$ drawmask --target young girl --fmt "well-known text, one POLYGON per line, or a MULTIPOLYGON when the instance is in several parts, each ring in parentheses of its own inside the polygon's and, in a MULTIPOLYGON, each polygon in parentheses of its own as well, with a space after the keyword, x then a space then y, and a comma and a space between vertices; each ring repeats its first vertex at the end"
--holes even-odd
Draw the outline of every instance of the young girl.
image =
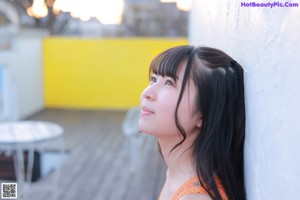
POLYGON ((243 163, 243 155, 245 131, 245 116, 243 70, 238 63, 225 53, 217 49, 206 47, 180 46, 162 52, 152 61, 149 72, 150 82, 148 86, 141 95, 141 111, 139 125, 140 131, 155 136, 158 141, 160 149, 168 168, 165 182, 158 200, 198 200, 202 199, 225 200, 246 200, 244 184, 243 163))

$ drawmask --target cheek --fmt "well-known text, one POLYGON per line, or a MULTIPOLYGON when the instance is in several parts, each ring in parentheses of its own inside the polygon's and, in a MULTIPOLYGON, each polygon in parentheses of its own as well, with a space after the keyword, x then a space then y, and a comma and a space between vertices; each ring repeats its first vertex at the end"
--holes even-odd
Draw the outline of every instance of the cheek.
POLYGON ((173 116, 174 119, 174 117, 176 106, 177 101, 176 101, 173 99, 168 98, 164 98, 161 102, 160 106, 159 104, 159 108, 162 112, 160 113, 163 115, 169 116, 173 116))
POLYGON ((159 137, 159 136, 174 135, 174 134, 178 135, 178 131, 175 124, 175 111, 177 100, 178 99, 174 96, 169 96, 162 95, 158 97, 157 101, 152 104, 155 110, 155 114, 153 116, 145 117, 141 117, 139 123, 139 128, 142 132, 159 137))
POLYGON ((196 108, 195 107, 195 96, 193 93, 188 95, 186 94, 184 95, 182 100, 178 109, 178 113, 179 121, 181 125, 187 133, 187 134, 191 133, 195 129, 197 122, 197 116, 195 113, 196 108))

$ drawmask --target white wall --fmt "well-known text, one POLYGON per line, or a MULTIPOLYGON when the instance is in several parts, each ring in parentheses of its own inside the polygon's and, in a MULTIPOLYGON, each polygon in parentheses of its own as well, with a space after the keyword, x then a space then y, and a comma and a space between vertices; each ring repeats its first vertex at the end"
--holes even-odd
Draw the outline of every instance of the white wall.
POLYGON ((44 100, 43 61, 43 39, 44 35, 38 32, 31 34, 21 34, 16 40, 16 57, 19 61, 16 65, 17 70, 18 82, 19 92, 18 90, 19 98, 18 106, 19 108, 19 116, 23 118, 28 116, 44 108, 44 100))
POLYGON ((11 49, 0 53, 0 62, 6 69, 8 75, 7 82, 8 98, 5 106, 8 112, 6 120, 20 120, 44 108, 43 62, 43 38, 47 34, 44 32, 35 30, 29 31, 21 30, 18 34, 13 37, 12 47, 11 49))
POLYGON ((280 200, 284 199, 295 200, 300 199, 299 193, 300 189, 300 130, 298 126, 300 122, 300 35, 300 1, 299 7, 293 8, 282 7, 267 8, 241 7, 241 1, 226 1, 222 0, 206 1, 194 0, 193 8, 190 15, 189 32, 190 43, 196 45, 210 46, 222 49, 238 61, 245 68, 246 118, 245 168, 246 178, 246 187, 248 200, 280 200))

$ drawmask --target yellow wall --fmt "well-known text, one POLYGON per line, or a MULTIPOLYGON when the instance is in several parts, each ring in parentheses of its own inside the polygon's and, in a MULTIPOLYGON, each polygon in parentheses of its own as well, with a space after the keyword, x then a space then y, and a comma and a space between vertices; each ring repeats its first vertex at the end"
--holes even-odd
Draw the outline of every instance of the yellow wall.
POLYGON ((129 107, 138 105, 140 94, 148 83, 148 71, 151 60, 160 52, 170 47, 187 44, 189 42, 184 38, 177 38, 173 39, 163 38, 103 39, 57 38, 47 38, 44 42, 44 60, 45 100, 46 107, 96 109, 125 109, 129 107))

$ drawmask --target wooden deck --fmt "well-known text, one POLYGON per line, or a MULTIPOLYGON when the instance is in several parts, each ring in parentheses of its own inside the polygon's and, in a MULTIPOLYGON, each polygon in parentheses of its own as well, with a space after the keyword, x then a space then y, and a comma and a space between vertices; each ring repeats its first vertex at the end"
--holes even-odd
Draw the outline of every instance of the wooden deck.
MULTIPOLYGON (((61 173, 59 177, 57 194, 59 200, 152 200, 156 200, 165 178, 165 165, 157 150, 157 146, 154 138, 147 136, 143 136, 145 140, 139 140, 144 143, 139 148, 140 155, 135 175, 129 173, 130 162, 128 149, 126 145, 126 138, 122 135, 121 124, 125 115, 125 111, 95 111, 69 110, 49 109, 36 114, 28 118, 30 120, 41 120, 53 122, 61 125, 64 129, 64 140, 67 148, 70 152, 66 159, 61 166, 61 173)), ((51 196, 48 192, 37 189, 42 185, 49 185, 55 172, 43 178, 31 186, 31 191, 29 195, 29 200, 50 200, 51 196)))

